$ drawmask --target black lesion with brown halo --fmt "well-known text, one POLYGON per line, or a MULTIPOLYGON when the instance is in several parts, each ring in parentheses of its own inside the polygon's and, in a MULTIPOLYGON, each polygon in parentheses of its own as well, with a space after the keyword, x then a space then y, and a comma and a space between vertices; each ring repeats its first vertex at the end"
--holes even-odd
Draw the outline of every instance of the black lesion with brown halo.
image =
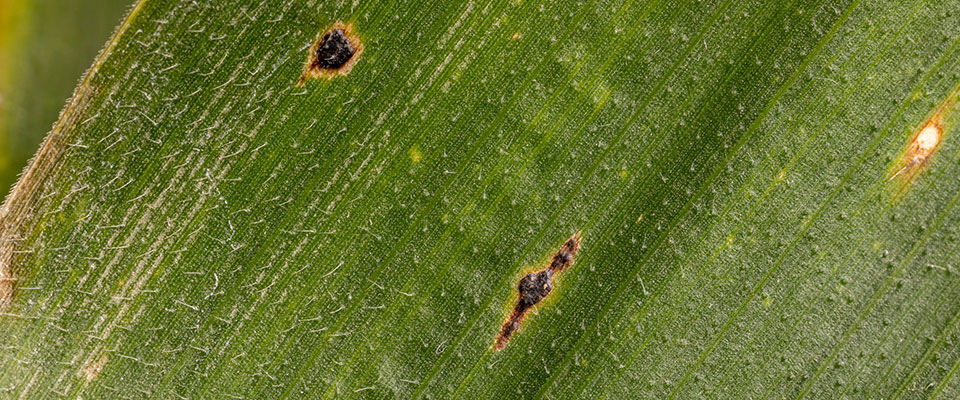
POLYGON ((519 296, 513 311, 502 327, 495 341, 494 348, 500 350, 506 346, 510 338, 520 327, 526 312, 538 304, 553 290, 553 277, 571 264, 578 251, 580 239, 580 231, 564 243, 560 250, 555 254, 549 266, 542 270, 526 274, 519 282, 517 288, 519 296))

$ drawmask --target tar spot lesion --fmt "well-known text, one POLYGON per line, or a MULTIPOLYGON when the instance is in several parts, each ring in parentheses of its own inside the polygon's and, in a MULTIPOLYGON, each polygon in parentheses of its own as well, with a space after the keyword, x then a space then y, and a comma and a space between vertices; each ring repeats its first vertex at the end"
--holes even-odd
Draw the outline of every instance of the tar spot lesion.
POLYGON ((296 85, 300 86, 309 78, 324 78, 331 79, 337 76, 346 76, 356 63, 364 47, 358 36, 354 32, 353 24, 344 24, 338 21, 333 26, 319 34, 310 49, 304 71, 296 85))
POLYGON ((506 347, 510 339, 519 329, 527 312, 542 301, 553 289, 553 278, 560 272, 571 265, 579 249, 581 233, 577 232, 574 236, 567 240, 553 257, 549 266, 539 271, 528 273, 520 280, 517 287, 518 293, 517 302, 511 314, 504 323, 495 340, 494 347, 498 351, 506 347))
POLYGON ((355 48, 349 41, 345 33, 342 29, 335 29, 324 34, 315 53, 315 66, 326 69, 337 69, 342 67, 352 58, 355 53, 355 48))

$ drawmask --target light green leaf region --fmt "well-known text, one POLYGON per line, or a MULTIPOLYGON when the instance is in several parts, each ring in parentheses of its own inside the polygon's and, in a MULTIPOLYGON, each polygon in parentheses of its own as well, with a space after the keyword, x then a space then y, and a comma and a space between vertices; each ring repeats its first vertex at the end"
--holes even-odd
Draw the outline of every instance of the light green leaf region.
POLYGON ((926 1, 422 1, 406 3, 327 1, 141 1, 123 23, 3 209, 0 256, 11 302, 0 322, 0 390, 10 397, 59 398, 842 398, 957 398, 960 393, 958 334, 960 157, 952 106, 944 112, 942 142, 917 175, 899 185, 889 177, 915 132, 950 97, 958 83, 960 3, 926 1), (566 239, 582 229, 583 243, 574 265, 560 274, 553 290, 501 352, 490 345, 512 306, 521 272, 541 267, 566 239), (365 48, 350 75, 296 84, 314 37, 337 21, 352 23, 365 48))

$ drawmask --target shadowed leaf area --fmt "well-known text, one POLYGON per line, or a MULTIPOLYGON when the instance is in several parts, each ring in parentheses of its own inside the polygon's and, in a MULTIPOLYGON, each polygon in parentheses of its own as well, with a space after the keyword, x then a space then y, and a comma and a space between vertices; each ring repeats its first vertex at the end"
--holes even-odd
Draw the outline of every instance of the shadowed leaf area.
POLYGON ((0 389, 12 397, 59 398, 803 398, 957 398, 960 392, 958 335, 960 152, 953 136, 955 92, 958 82, 960 4, 928 1, 422 1, 396 6, 377 2, 140 0, 119 29, 1 211, 0 262, 11 304, 0 319, 0 389), (494 340, 517 302, 520 277, 547 267, 566 239, 582 231, 576 261, 553 279, 550 293, 529 311, 503 351, 493 350, 494 340), (365 49, 348 74, 298 83, 316 38, 340 20, 365 49), (911 141, 935 113, 942 132, 916 172, 891 179, 911 141))

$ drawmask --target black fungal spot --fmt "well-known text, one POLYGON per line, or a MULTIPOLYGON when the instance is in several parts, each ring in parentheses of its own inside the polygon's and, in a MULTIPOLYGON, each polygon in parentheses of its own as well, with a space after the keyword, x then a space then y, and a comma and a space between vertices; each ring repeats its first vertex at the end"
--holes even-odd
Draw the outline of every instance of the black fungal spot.
POLYGON ((348 39, 343 29, 334 29, 324 34, 315 53, 315 66, 326 69, 338 69, 345 65, 352 58, 356 51, 354 47, 348 39))
POLYGON ((537 304, 552 291, 553 287, 552 281, 553 273, 552 269, 546 269, 535 273, 529 273, 521 279, 518 285, 518 289, 520 296, 518 303, 518 307, 525 310, 537 304))
POLYGON ((499 351, 504 348, 513 334, 518 331, 527 312, 542 301, 553 289, 553 277, 571 264, 579 249, 580 237, 580 231, 564 243, 560 250, 555 254, 550 265, 542 270, 526 274, 520 281, 517 288, 519 294, 517 302, 512 313, 502 327, 495 341, 494 348, 499 351))

